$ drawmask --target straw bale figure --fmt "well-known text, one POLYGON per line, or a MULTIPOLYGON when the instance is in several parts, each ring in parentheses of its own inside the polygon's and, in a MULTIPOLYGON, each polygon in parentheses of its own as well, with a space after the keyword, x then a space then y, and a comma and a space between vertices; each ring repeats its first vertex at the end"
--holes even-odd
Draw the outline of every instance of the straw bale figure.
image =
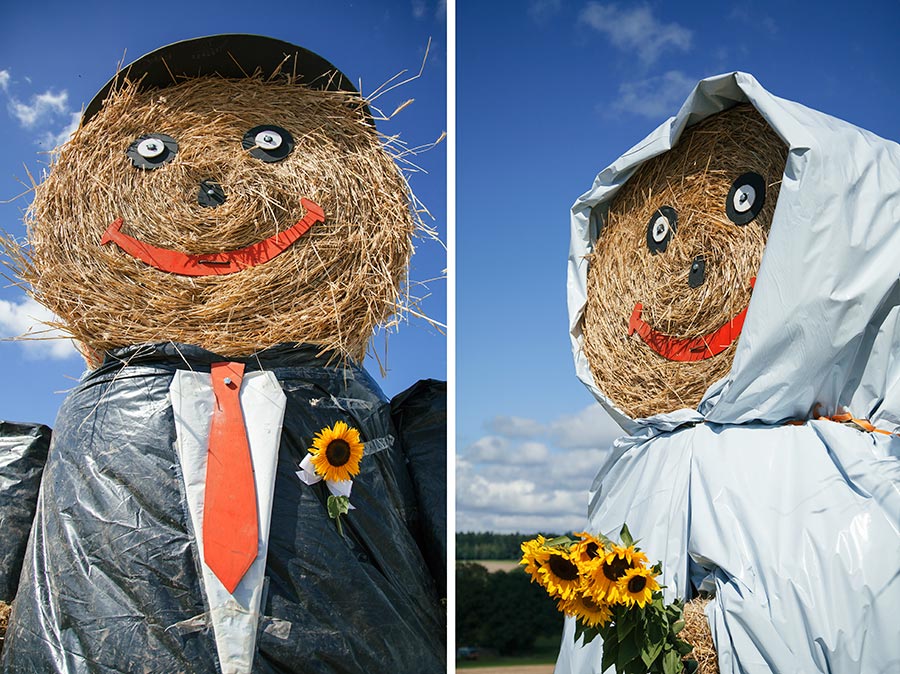
MULTIPOLYGON (((898 337, 900 297, 895 258, 900 177, 900 146, 852 124, 767 92, 752 75, 734 71, 700 81, 677 112, 601 172, 572 207, 568 294, 573 356, 579 378, 623 431, 600 463, 588 497, 588 532, 614 536, 624 521, 649 557, 660 561, 665 600, 686 600, 684 637, 691 643, 701 671, 881 672, 896 662, 900 633, 893 611, 899 600, 896 486, 900 477, 898 337)), ((575 638, 575 621, 568 620, 555 671, 582 674, 596 671, 603 657, 601 639, 585 644, 575 638)))
POLYGON ((63 401, 44 466, 48 433, 17 425, 5 434, 7 446, 36 455, 42 468, 28 474, 35 518, 20 526, 20 576, 0 668, 3 672, 444 672, 445 476, 445 385, 426 379, 388 401, 361 364, 374 329, 404 310, 407 267, 418 222, 407 182, 391 155, 392 140, 379 137, 366 102, 334 65, 300 47, 261 36, 223 35, 178 42, 146 55, 118 74, 96 98, 35 194, 25 246, 7 240, 7 254, 36 299, 54 311, 93 367, 63 401))

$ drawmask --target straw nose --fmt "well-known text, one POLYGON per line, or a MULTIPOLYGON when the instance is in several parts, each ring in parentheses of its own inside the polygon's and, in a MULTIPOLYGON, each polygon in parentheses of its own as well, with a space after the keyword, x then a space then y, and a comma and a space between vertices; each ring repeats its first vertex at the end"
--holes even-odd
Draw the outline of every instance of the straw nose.
POLYGON ((227 198, 222 187, 217 181, 210 179, 200 181, 197 199, 199 204, 204 207, 215 208, 224 203, 227 198))

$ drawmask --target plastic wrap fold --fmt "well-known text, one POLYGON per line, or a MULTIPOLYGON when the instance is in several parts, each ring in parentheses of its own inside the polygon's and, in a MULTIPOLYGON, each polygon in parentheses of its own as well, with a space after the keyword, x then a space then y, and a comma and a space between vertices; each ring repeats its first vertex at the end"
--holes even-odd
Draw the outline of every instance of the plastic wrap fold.
MULTIPOLYGON (((208 372, 211 363, 229 360, 195 347, 167 344, 115 350, 67 396, 58 417, 2 662, 3 672, 218 672, 219 664, 199 569, 199 555, 184 494, 169 389, 176 370, 208 372)), ((244 359, 247 371, 272 371, 287 399, 277 463, 266 569, 253 672, 444 672, 444 616, 436 587, 419 544, 423 523, 410 461, 391 417, 391 406, 366 372, 354 365, 330 366, 314 347, 282 345, 244 359), (355 509, 343 519, 343 538, 326 512, 326 484, 306 485, 295 474, 316 432, 340 419, 359 429, 367 451, 351 494, 355 509)), ((441 443, 433 462, 443 465, 446 450, 441 443)))
MULTIPOLYGON (((888 433, 900 430, 900 264, 900 146, 840 120, 768 94, 750 74, 732 73, 701 81, 679 112, 596 177, 593 187, 573 205, 568 294, 572 344, 578 376, 629 434, 618 440, 592 486, 588 513, 591 529, 612 535, 626 522, 644 550, 664 563, 668 598, 691 597, 699 586, 716 589, 716 598, 708 610, 722 672, 900 672, 900 625, 894 608, 900 604, 900 438, 813 418, 847 411, 888 433), (730 374, 710 386, 697 409, 684 409, 639 420, 628 419, 595 385, 581 346, 587 260, 610 200, 641 163, 673 147, 685 127, 743 101, 752 104, 790 148, 767 244, 730 374)), ((556 672, 598 672, 600 640, 587 647, 572 644, 573 625, 568 622, 556 672)))
POLYGON ((27 542, 33 519, 43 470, 47 455, 51 433, 49 428, 43 425, 0 422, 0 600, 9 603, 15 596, 27 542))

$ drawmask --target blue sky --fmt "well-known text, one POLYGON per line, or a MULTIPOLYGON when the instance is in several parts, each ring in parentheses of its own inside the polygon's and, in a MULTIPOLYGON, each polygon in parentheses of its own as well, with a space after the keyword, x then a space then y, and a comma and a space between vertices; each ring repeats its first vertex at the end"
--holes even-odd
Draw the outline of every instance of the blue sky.
MULTIPOLYGON (((675 111, 700 78, 736 69, 752 72, 769 91, 849 121, 890 139, 900 139, 900 91, 896 77, 900 12, 894 2, 780 2, 662 3, 538 0, 484 3, 462 0, 457 3, 457 221, 456 225, 458 530, 568 530, 584 522, 587 489, 616 430, 575 377, 567 333, 565 278, 570 206, 600 171, 675 111)), ((433 46, 422 78, 393 92, 382 103, 386 112, 410 97, 416 102, 379 128, 387 134, 400 133, 412 145, 428 144, 445 130, 446 7, 437 0, 402 0, 356 3, 297 2, 262 8, 243 2, 219 2, 214 7, 162 1, 151 4, 50 2, 13 5, 3 10, 4 28, 0 51, 0 201, 21 193, 26 167, 38 177, 47 162, 46 151, 66 134, 78 111, 111 76, 127 48, 126 62, 170 41, 219 32, 260 32, 299 44, 323 55, 370 91, 403 69, 417 71, 429 36, 433 46)), ((82 365, 63 342, 0 344, 0 418, 52 423, 63 392, 81 375, 82 365)), ((421 377, 445 377, 445 338, 423 322, 414 320, 389 338, 389 375, 381 384, 391 395, 421 377)), ((445 144, 417 161, 428 173, 411 176, 414 189, 431 210, 442 237, 446 237, 445 144)), ((36 309, 26 304, 21 290, 0 289, 0 331, 8 337, 26 329, 36 309)), ((446 264, 441 246, 422 243, 411 272, 414 280, 440 277, 446 264)), ((21 212, 30 201, 27 195, 0 207, 0 228, 22 237, 21 212)), ((446 283, 431 283, 426 313, 444 322, 446 283)))
MULTIPOLYGON (((377 103, 387 115, 410 97, 416 100, 388 122, 378 122, 379 130, 388 135, 400 134, 411 147, 432 143, 446 130, 446 7, 442 0, 404 0, 356 3, 343 1, 282 3, 274 6, 224 0, 213 5, 162 0, 153 3, 71 2, 12 3, 2 9, 3 35, 0 48, 0 200, 8 200, 24 191, 28 170, 38 179, 48 162, 47 152, 65 139, 77 121, 81 109, 111 76, 125 54, 125 64, 162 45, 200 35, 233 32, 263 33, 313 50, 332 62, 355 82, 361 82, 364 95, 404 70, 407 76, 418 72, 430 37, 433 42, 421 77, 381 97, 377 103)), ((66 339, 25 343, 0 342, 0 418, 18 421, 36 421, 52 425, 64 391, 71 388, 83 371, 83 364, 66 339)), ((378 380, 390 396, 424 377, 446 378, 446 337, 422 320, 413 319, 388 337, 388 378, 378 380)), ((435 218, 431 222, 446 242, 446 143, 415 158, 424 172, 409 177, 413 189, 435 218)), ((0 336, 11 337, 26 331, 41 311, 17 288, 6 285, 0 292, 0 336)), ((411 271, 413 281, 426 281, 444 276, 446 261, 442 245, 419 240, 411 271)), ((415 290, 420 295, 429 295, 422 305, 427 315, 446 324, 446 280, 437 280, 415 290)), ((30 194, 0 205, 0 228, 17 237, 25 236, 20 217, 30 201, 30 194)), ((384 336, 378 336, 375 347, 384 354, 384 336)), ((378 377, 378 365, 369 361, 369 370, 378 377)))
POLYGON ((457 2, 457 530, 568 531, 584 525, 587 490, 616 431, 575 376, 567 330, 565 270, 569 235, 569 207, 590 186, 596 174, 674 113, 700 78, 734 70, 750 72, 771 92, 851 122, 889 139, 900 140, 900 90, 898 86, 900 7, 894 2, 725 2, 719 3, 603 2, 547 0, 485 3, 457 2))

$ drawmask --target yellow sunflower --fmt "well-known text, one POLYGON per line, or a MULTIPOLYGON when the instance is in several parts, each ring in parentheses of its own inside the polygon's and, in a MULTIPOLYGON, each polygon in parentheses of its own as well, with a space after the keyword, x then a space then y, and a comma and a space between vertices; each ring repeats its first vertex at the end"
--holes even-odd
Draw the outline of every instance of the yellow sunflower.
POLYGON ((573 596, 582 587, 583 579, 579 572, 579 569, 566 550, 558 548, 544 548, 547 554, 547 560, 537 570, 537 582, 543 586, 551 597, 566 600, 573 596))
POLYGON ((603 602, 596 602, 588 596, 578 593, 570 599, 559 603, 559 610, 580 620, 585 627, 593 627, 599 625, 604 626, 612 619, 612 613, 607 603, 603 602))
POLYGON ((652 570, 644 568, 631 568, 617 581, 618 591, 623 603, 630 607, 637 603, 641 609, 652 599, 652 593, 660 588, 653 576, 652 570))
POLYGON ((358 430, 348 426, 344 421, 338 421, 331 427, 324 427, 313 439, 313 447, 308 450, 312 456, 312 460, 317 474, 327 481, 345 481, 358 474, 360 470, 360 461, 363 455, 364 447, 358 430))
POLYGON ((520 564, 526 565, 525 571, 532 577, 532 582, 539 581, 537 574, 538 570, 547 560, 549 554, 544 546, 546 538, 538 534, 537 538, 521 543, 522 557, 520 564))
POLYGON ((572 557, 581 568, 585 565, 594 563, 604 557, 606 553, 603 543, 597 538, 586 532, 574 533, 574 535, 579 536, 581 540, 573 546, 572 557))
POLYGON ((607 551, 599 563, 593 565, 588 576, 585 592, 596 602, 605 601, 609 604, 624 603, 624 599, 617 584, 627 571, 634 568, 643 569, 643 565, 647 560, 646 555, 631 546, 623 547, 613 543, 611 550, 607 551))

